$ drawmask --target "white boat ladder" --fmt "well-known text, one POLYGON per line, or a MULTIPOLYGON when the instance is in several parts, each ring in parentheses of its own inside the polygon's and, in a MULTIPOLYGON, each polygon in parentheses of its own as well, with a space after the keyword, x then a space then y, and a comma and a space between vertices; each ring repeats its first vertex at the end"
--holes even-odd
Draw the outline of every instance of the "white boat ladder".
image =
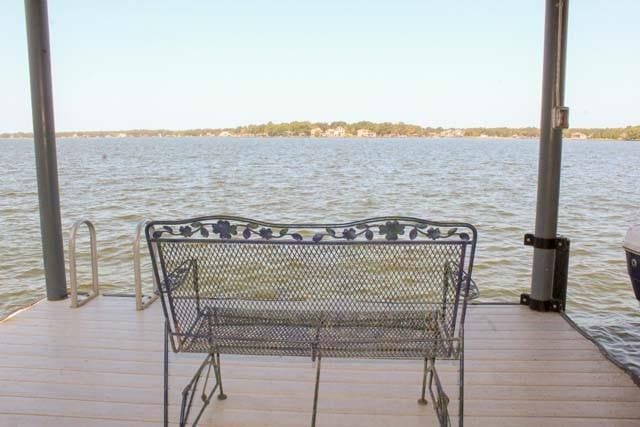
MULTIPOLYGON (((96 230, 94 224, 90 221, 86 219, 80 219, 73 224, 70 231, 68 244, 69 248, 70 293, 71 307, 76 308, 82 306, 99 295, 98 262, 98 258, 96 238, 96 230), (91 291, 87 293, 78 292, 77 265, 76 242, 79 228, 85 224, 89 231, 90 237, 90 250, 92 277, 91 291)), ((158 298, 158 294, 155 292, 150 295, 144 295, 142 289, 141 269, 140 246, 142 235, 146 225, 149 221, 145 219, 139 222, 136 227, 135 234, 132 244, 133 277, 134 281, 135 295, 121 293, 108 295, 109 296, 135 296, 136 306, 136 310, 143 310, 149 306, 158 298)), ((154 279, 154 289, 157 289, 155 276, 154 279)))

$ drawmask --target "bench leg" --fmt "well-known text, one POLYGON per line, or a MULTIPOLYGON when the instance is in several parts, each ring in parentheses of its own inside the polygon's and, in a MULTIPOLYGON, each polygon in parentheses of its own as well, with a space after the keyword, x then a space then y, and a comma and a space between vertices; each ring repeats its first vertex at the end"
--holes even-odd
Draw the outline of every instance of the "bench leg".
POLYGON ((462 349, 460 357, 459 376, 459 406, 458 410, 459 414, 459 427, 463 427, 464 409, 464 352, 462 349))
POLYGON ((321 366, 321 356, 318 354, 317 359, 316 376, 314 396, 312 418, 311 427, 315 427, 316 423, 317 407, 319 387, 320 372, 321 366))
POLYGON ((169 374, 168 365, 169 327, 168 321, 165 321, 164 336, 164 372, 164 389, 163 398, 164 426, 168 427, 168 406, 169 382, 168 378, 169 374))
POLYGON ((438 420, 441 427, 450 427, 451 425, 448 410, 449 398, 444 391, 435 366, 435 359, 430 359, 429 376, 429 391, 438 420), (435 383, 435 394, 433 386, 435 383))
POLYGON ((223 387, 222 383, 221 374, 220 353, 216 353, 215 357, 213 360, 215 365, 215 369, 214 371, 216 378, 217 383, 219 386, 219 390, 218 399, 220 400, 224 400, 228 397, 227 396, 223 391, 223 387))
POLYGON ((427 405, 428 403, 429 402, 425 399, 427 376, 429 366, 427 357, 426 359, 425 357, 424 362, 423 379, 421 397, 422 398, 418 399, 418 403, 422 405, 427 405))
POLYGON ((218 370, 216 360, 216 355, 212 353, 207 356, 200 366, 191 380, 183 390, 182 395, 182 400, 180 414, 180 426, 183 427, 187 425, 192 406, 194 402, 194 398, 199 387, 200 379, 204 377, 204 381, 202 386, 201 399, 203 403, 195 419, 191 425, 195 427, 209 403, 211 398, 220 385, 218 381, 218 370), (207 386, 211 373, 212 369, 216 378, 216 382, 207 393, 207 386))

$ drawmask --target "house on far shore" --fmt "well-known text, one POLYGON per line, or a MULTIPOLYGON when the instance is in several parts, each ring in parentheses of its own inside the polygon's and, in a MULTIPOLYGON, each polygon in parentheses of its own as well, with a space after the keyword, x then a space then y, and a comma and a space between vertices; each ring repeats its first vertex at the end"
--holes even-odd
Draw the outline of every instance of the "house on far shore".
POLYGON ((587 135, 583 133, 579 132, 574 132, 570 134, 570 138, 573 139, 587 139, 587 135))
POLYGON ((228 131, 223 131, 218 134, 219 137, 229 137, 233 135, 228 131))
POLYGON ((317 127, 310 130, 310 136, 313 137, 318 137, 323 136, 323 131, 321 128, 317 127))
POLYGON ((464 137, 465 135, 464 129, 446 129, 446 130, 441 131, 439 136, 442 137, 449 137, 447 138, 456 137, 464 137))
POLYGON ((332 137, 343 137, 346 135, 346 131, 343 127, 339 126, 340 127, 332 128, 328 129, 325 133, 325 136, 332 137))
POLYGON ((368 129, 358 129, 357 132, 357 137, 359 137, 372 138, 377 136, 376 132, 372 131, 368 129))

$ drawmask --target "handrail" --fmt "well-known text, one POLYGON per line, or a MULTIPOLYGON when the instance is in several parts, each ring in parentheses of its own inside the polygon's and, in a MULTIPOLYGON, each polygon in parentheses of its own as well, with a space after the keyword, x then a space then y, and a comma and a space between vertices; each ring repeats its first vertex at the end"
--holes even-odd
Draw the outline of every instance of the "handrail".
MULTIPOLYGON (((145 219, 139 222, 136 227, 136 231, 132 246, 133 256, 134 278, 136 305, 136 310, 140 311, 143 310, 157 300, 159 295, 156 293, 150 296, 143 295, 142 290, 141 275, 140 252, 140 244, 141 238, 144 228, 149 221, 145 219), (147 301, 143 301, 144 297, 149 299, 147 301)), ((155 281, 155 276, 153 277, 154 285, 156 285, 155 281)))
POLYGON ((76 308, 82 306, 92 299, 99 295, 98 268, 98 259, 96 243, 96 233, 94 225, 89 220, 81 219, 74 223, 71 229, 69 237, 69 261, 70 279, 71 301, 71 307, 76 308), (89 230, 90 236, 91 257, 92 279, 92 292, 85 298, 81 300, 78 299, 78 293, 76 259, 76 239, 78 230, 81 225, 86 225, 89 230))

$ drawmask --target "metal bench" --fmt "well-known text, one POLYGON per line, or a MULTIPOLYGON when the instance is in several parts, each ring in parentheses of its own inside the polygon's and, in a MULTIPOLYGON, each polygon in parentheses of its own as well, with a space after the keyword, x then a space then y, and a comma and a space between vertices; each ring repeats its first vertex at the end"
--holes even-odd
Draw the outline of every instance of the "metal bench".
POLYGON ((195 426, 215 391, 224 400, 220 360, 220 354, 303 356, 312 358, 317 365, 311 425, 315 425, 319 386, 321 359, 328 357, 352 358, 416 359, 425 361, 420 402, 425 405, 426 382, 440 425, 449 425, 448 401, 436 369, 436 359, 459 359, 459 425, 463 424, 464 325, 467 302, 478 293, 471 277, 477 233, 471 224, 436 222, 406 217, 383 217, 341 224, 274 224, 232 216, 210 216, 180 221, 151 221, 145 229, 165 317, 165 426, 168 422, 168 342, 174 352, 203 353, 207 356, 183 391, 179 425, 187 425, 198 387, 202 404, 193 422, 195 426))

